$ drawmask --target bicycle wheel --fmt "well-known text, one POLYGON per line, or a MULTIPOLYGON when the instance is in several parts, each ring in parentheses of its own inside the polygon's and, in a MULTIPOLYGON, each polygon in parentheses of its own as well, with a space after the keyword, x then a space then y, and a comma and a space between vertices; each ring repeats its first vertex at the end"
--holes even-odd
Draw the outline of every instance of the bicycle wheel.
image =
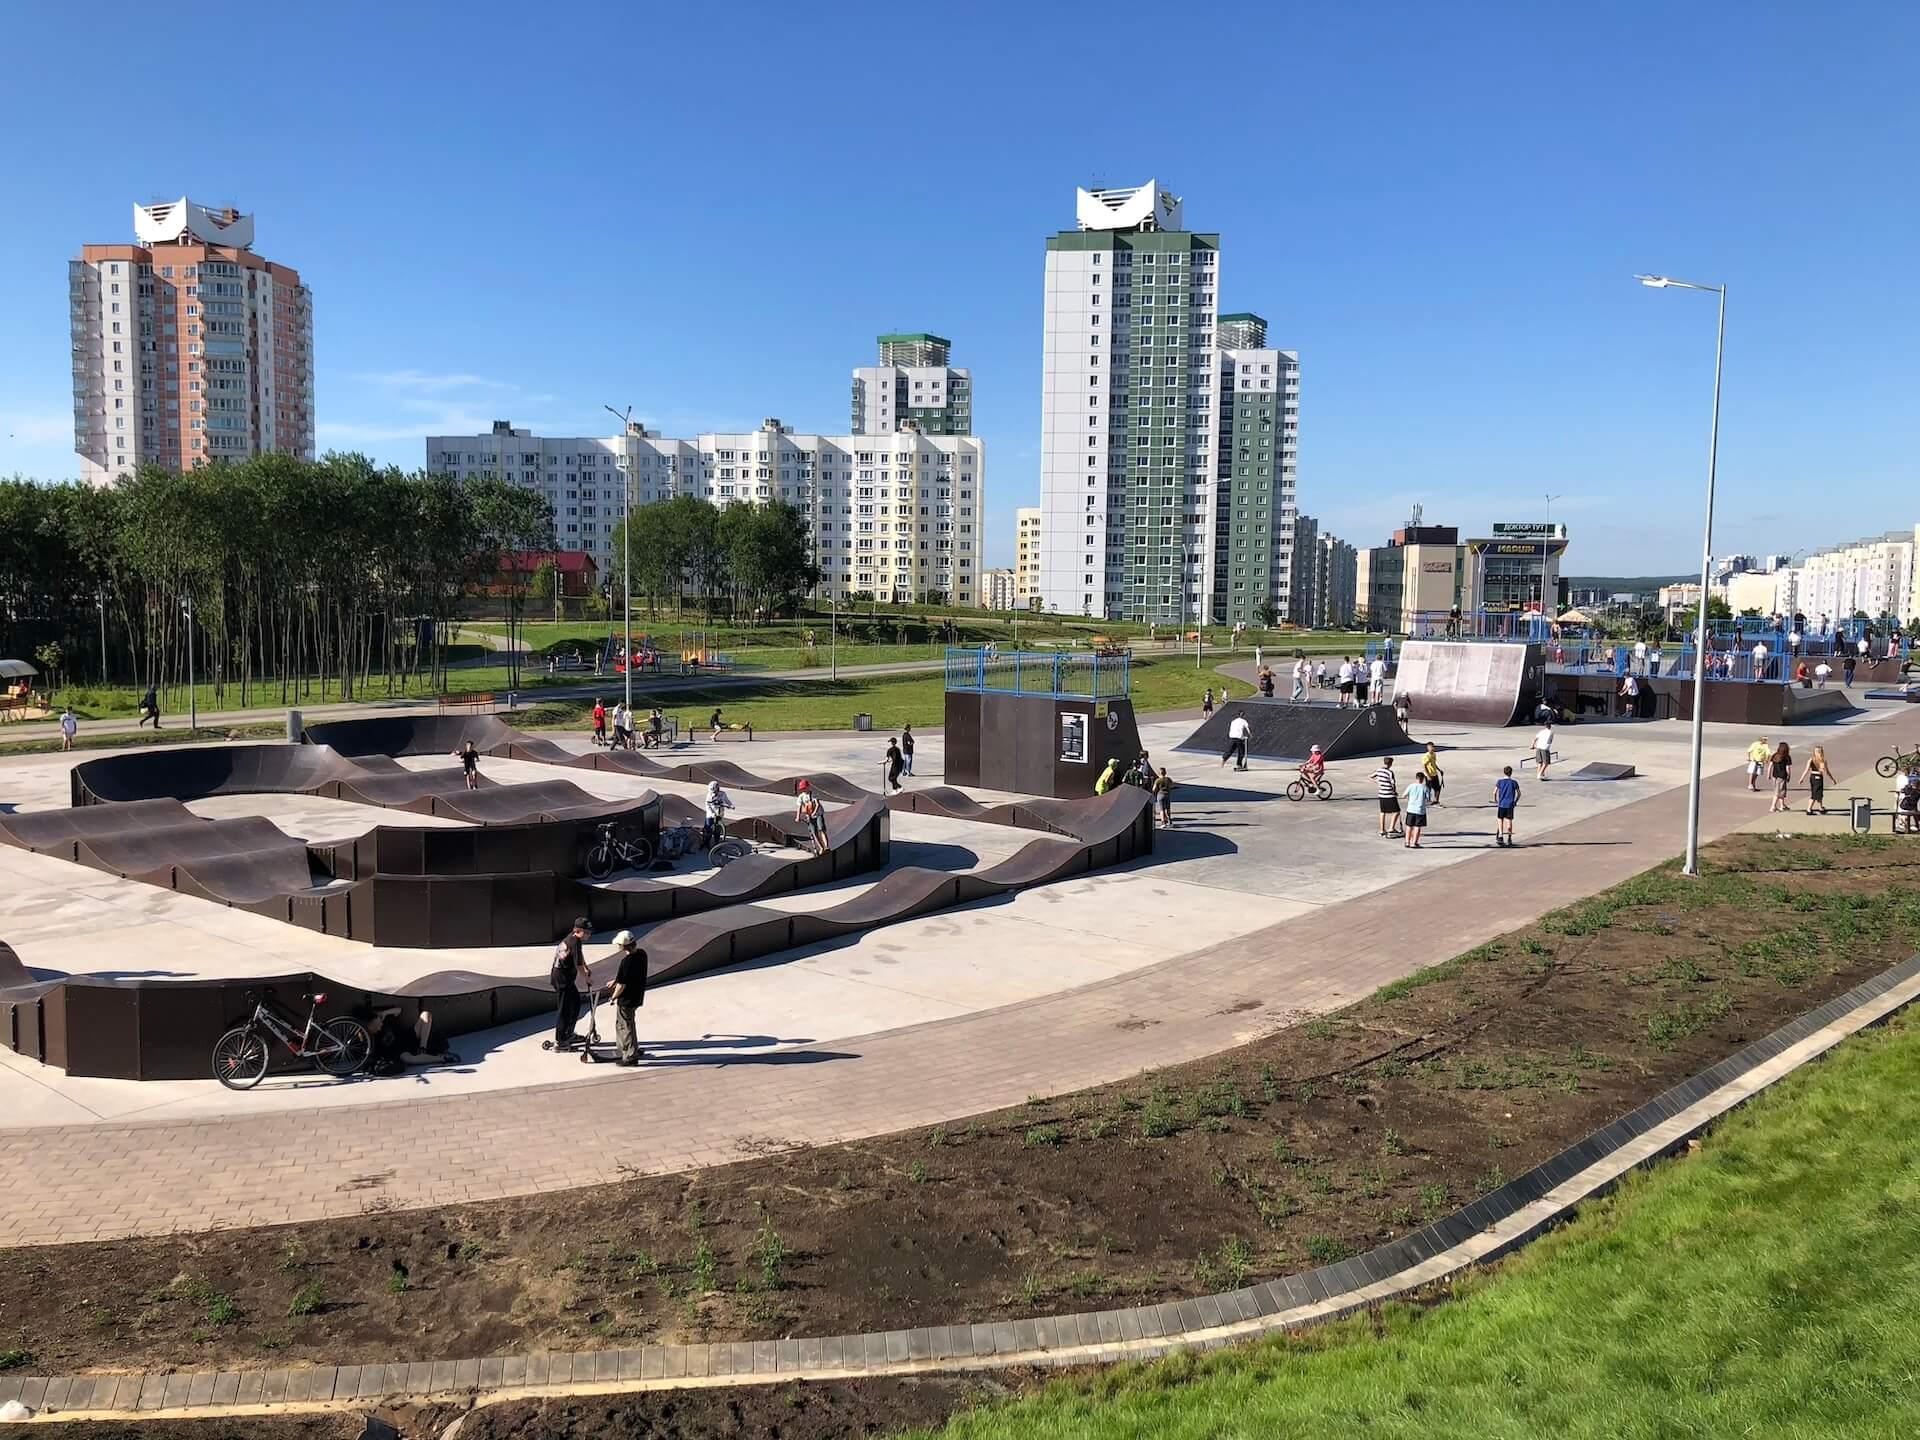
POLYGON ((609 842, 601 841, 589 849, 585 862, 585 870, 591 879, 602 880, 612 873, 614 866, 613 850, 609 842))
POLYGON ((228 1031, 217 1040, 212 1053, 212 1068, 214 1077, 227 1088, 237 1090, 251 1089, 263 1078, 268 1067, 269 1054, 266 1041, 249 1027, 241 1026, 228 1031))
POLYGON ((652 861, 654 853, 652 844, 643 837, 637 836, 626 846, 626 859, 629 866, 635 869, 645 869, 652 861))
POLYGON ((1287 798, 1291 801, 1298 802, 1305 798, 1306 788, 1303 782, 1296 780, 1286 787, 1287 798))
POLYGON ((1323 780, 1319 785, 1318 790, 1318 796, 1322 801, 1331 800, 1333 793, 1333 788, 1329 782, 1323 780))
POLYGON ((753 846, 747 841, 731 838, 723 838, 710 847, 707 853, 710 861, 717 866, 723 866, 753 853, 753 846))
POLYGON ((1875 762, 1876 773, 1882 778, 1891 778, 1897 773, 1899 765, 1893 756, 1883 756, 1875 762))
POLYGON ((347 1017, 338 1017, 325 1023, 323 1029, 333 1044, 315 1050, 310 1056, 316 1067, 330 1075, 343 1076, 355 1073, 364 1067, 370 1055, 371 1042, 367 1031, 359 1022, 347 1017))

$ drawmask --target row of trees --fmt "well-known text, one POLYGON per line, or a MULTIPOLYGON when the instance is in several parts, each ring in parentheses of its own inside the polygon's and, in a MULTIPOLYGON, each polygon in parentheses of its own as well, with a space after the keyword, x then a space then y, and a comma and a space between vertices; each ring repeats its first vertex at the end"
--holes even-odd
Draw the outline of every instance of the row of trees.
MULTIPOLYGON (((330 455, 318 461, 268 455, 181 474, 149 467, 112 489, 0 480, 0 654, 57 656, 66 680, 165 686, 185 680, 190 626, 198 674, 223 699, 242 705, 293 700, 330 681, 345 698, 383 687, 390 694, 419 674, 440 683, 443 661, 439 640, 466 586, 498 575, 501 552, 551 547, 551 507, 536 493, 499 481, 470 482, 376 466, 363 455, 330 455)), ((530 577, 507 574, 508 612, 517 608, 530 577)))
MULTIPOLYGON (((190 626, 198 677, 233 704, 290 703, 331 682, 343 698, 402 690, 419 677, 444 685, 441 639, 467 595, 479 587, 500 595, 511 634, 530 596, 552 600, 553 573, 501 566, 502 554, 554 548, 552 507, 538 493, 507 482, 383 468, 358 454, 333 454, 314 462, 273 454, 181 473, 150 466, 114 488, 0 479, 0 655, 40 658, 57 680, 167 686, 185 681, 190 626)), ((654 608, 693 601, 714 614, 789 614, 818 582, 806 516, 785 502, 717 508, 705 500, 685 496, 636 508, 631 518, 634 593, 654 608)), ((616 532, 607 595, 620 595, 622 535, 616 532)))

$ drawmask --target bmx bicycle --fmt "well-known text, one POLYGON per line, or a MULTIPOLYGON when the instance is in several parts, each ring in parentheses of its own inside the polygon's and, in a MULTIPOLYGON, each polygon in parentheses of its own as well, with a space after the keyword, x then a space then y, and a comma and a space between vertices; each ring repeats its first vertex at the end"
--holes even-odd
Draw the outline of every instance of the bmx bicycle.
POLYGON ((1333 795, 1333 788, 1330 782, 1323 777, 1317 783, 1311 784, 1304 777, 1293 780, 1286 788, 1288 800, 1296 802, 1304 800, 1310 793, 1322 801, 1330 800, 1333 795))
POLYGON ((1903 751, 1896 741, 1891 754, 1880 757, 1875 763, 1875 771, 1882 778, 1892 778, 1902 770, 1920 767, 1920 746, 1912 751, 1903 751))
POLYGON ((372 1040, 364 1026, 350 1017, 337 1017, 322 1024, 316 1020, 317 1007, 327 999, 324 991, 304 994, 311 1008, 303 1026, 296 1029, 291 1018, 276 1010, 269 1002, 271 988, 256 1003, 253 1015, 245 1022, 221 1035, 212 1051, 212 1073, 226 1089, 247 1090, 258 1084, 268 1069, 272 1041, 278 1040, 293 1057, 305 1059, 317 1070, 340 1078, 359 1071, 369 1060, 372 1040))
POLYGON ((723 821, 716 821, 713 827, 715 834, 709 843, 708 831, 700 825, 686 824, 664 828, 660 831, 657 856, 661 861, 673 862, 686 856, 702 853, 716 866, 724 866, 736 859, 755 853, 756 847, 751 841, 726 835, 723 821))
POLYGON ((615 823, 603 823, 598 827, 597 836, 587 853, 584 864, 587 873, 593 880, 603 880, 619 869, 645 869, 651 862, 655 854, 654 846, 642 835, 621 836, 615 823))

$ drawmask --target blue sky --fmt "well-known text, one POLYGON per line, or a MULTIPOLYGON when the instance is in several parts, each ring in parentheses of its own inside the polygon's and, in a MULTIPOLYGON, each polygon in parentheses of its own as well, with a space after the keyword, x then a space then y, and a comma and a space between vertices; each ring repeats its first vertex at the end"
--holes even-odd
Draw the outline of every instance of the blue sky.
POLYGON ((1713 343, 1712 298, 1633 285, 1636 270, 1728 283, 1731 294, 1717 550, 1796 550, 1914 523, 1920 443, 1918 7, 1909 4, 1273 5, 676 6, 327 5, 153 24, 149 8, 106 3, 17 9, 0 109, 8 223, 0 227, 0 475, 73 476, 64 264, 84 241, 131 241, 131 203, 182 195, 256 213, 259 252, 297 267, 314 290, 320 444, 419 467, 425 434, 506 419, 558 433, 604 432, 610 402, 678 435, 779 417, 803 429, 845 429, 849 367, 868 362, 876 332, 925 329, 948 335, 976 378, 976 427, 989 443, 988 561, 1010 562, 1013 507, 1037 498, 1043 237, 1072 223, 1074 185, 1158 180, 1185 198, 1188 225, 1222 234, 1221 308, 1267 315, 1271 340, 1303 354, 1301 507, 1356 544, 1378 543, 1417 500, 1437 524, 1539 518, 1547 493, 1572 532, 1571 571, 1645 574, 1697 566, 1713 343), (117 51, 80 86, 80 55, 117 51), (145 133, 183 137, 170 155, 142 144, 145 133))

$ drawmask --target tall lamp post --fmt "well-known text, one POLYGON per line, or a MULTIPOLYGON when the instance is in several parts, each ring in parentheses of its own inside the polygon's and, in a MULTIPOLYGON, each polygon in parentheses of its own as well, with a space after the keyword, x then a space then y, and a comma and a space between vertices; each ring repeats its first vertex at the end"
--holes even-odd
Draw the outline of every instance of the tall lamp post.
POLYGON ((604 407, 622 422, 623 497, 621 582, 624 593, 624 650, 623 654, 624 702, 630 724, 632 717, 632 674, 634 662, 632 634, 630 555, 631 486, 633 456, 628 452, 626 441, 631 422, 631 405, 624 414, 609 405, 604 407))
POLYGON ((1699 875, 1699 822, 1704 728, 1704 692, 1708 629, 1708 602, 1723 358, 1726 287, 1688 282, 1665 276, 1643 274, 1633 277, 1649 288, 1679 288, 1718 295, 1718 319, 1703 542, 1703 553, 1694 658, 1695 689, 1691 730, 1691 757, 1684 875, 1699 875))
POLYGON ((1542 537, 1542 568, 1540 574, 1540 592, 1538 597, 1537 616, 1533 637, 1542 640, 1546 639, 1545 592, 1545 579, 1551 544, 1550 518, 1551 504, 1558 499, 1565 498, 1563 494, 1545 494, 1543 512, 1543 524, 1548 526, 1549 534, 1542 537))
POLYGON ((197 730, 197 690, 195 672, 193 633, 193 605, 191 595, 182 597, 182 609, 185 620, 186 642, 189 688, 189 736, 197 730))

